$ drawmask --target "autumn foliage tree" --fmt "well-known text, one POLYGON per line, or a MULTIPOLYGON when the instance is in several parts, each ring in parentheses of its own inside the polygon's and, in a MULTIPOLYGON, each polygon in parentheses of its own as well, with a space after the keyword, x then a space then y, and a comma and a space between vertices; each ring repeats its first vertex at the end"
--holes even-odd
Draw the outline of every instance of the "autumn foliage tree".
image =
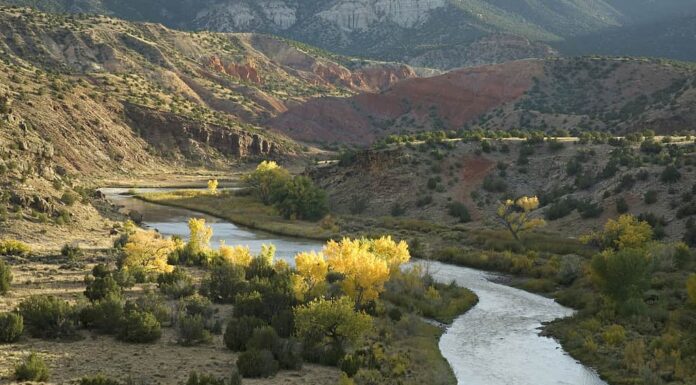
POLYGON ((297 299, 303 301, 307 298, 318 298, 327 288, 326 277, 328 273, 328 264, 323 255, 324 254, 313 252, 303 252, 295 255, 295 268, 296 272, 293 276, 293 286, 297 299))
POLYGON ((370 316, 354 309, 352 301, 345 297, 331 300, 323 299, 317 299, 305 305, 296 307, 294 311, 296 335, 303 341, 306 349, 329 347, 331 357, 341 357, 348 346, 357 343, 365 333, 372 329, 372 320, 370 316))
POLYGON ((545 225, 545 220, 538 218, 531 218, 530 214, 539 207, 539 201, 537 197, 528 197, 524 196, 515 200, 507 200, 500 205, 496 213, 498 219, 512 235, 516 241, 520 241, 521 234, 545 225))
POLYGON ((207 185, 208 191, 212 194, 217 194, 218 188, 218 180, 216 179, 212 179, 208 181, 207 185))
POLYGON ((344 292, 354 300, 356 308, 360 308, 366 303, 377 299, 384 289, 384 285, 389 278, 391 272, 397 269, 411 258, 405 242, 396 243, 389 236, 374 240, 365 239, 355 240, 345 238, 339 242, 329 241, 324 248, 323 252, 327 259, 330 270, 342 274, 344 278, 341 282, 341 286, 344 292))
POLYGON ((128 270, 141 270, 150 273, 172 272, 173 267, 167 263, 169 255, 176 250, 177 244, 171 239, 162 237, 160 234, 154 231, 137 230, 129 236, 127 242, 123 247, 123 255, 120 263, 122 267, 128 270))
POLYGON ((270 205, 272 202, 272 195, 286 183, 291 180, 291 176, 287 170, 281 167, 275 161, 263 161, 258 165, 254 171, 244 177, 243 180, 257 198, 266 205, 270 205))

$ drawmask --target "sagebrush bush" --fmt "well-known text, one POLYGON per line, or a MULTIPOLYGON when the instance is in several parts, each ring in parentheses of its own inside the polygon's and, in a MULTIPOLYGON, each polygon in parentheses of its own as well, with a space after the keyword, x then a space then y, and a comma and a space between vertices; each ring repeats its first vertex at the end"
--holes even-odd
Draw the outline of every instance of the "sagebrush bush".
POLYGON ((92 377, 84 377, 80 380, 79 385, 123 385, 119 381, 112 379, 106 377, 102 375, 97 375, 92 377))
POLYGON ((268 326, 264 326, 259 328, 254 329, 250 339, 247 341, 246 348, 249 350, 265 350, 274 351, 279 343, 280 343, 280 339, 276 331, 272 327, 268 326))
POLYGON ((18 364, 15 368, 15 379, 19 381, 31 381, 40 382, 47 381, 49 377, 49 370, 43 359, 34 353, 31 353, 23 363, 18 364))
POLYGON ((265 326, 267 325, 263 320, 253 317, 244 316, 239 318, 232 318, 228 323, 224 335, 224 342, 227 348, 233 351, 241 351, 245 349, 248 341, 251 337, 255 329, 265 326))
POLYGON ((103 334, 116 334, 120 327, 124 314, 124 305, 121 298, 115 296, 111 296, 95 302, 83 308, 80 313, 80 321, 85 328, 92 329, 103 334))
POLYGON ((103 277, 96 277, 94 278, 90 276, 85 277, 86 288, 84 294, 92 302, 100 300, 110 296, 121 297, 123 291, 121 287, 115 279, 110 275, 103 277))
POLYGON ((14 313, 0 313, 0 343, 10 343, 15 342, 19 339, 22 334, 24 329, 24 325, 22 316, 18 314, 14 313))
POLYGON ((213 301, 220 303, 233 303, 236 295, 247 290, 248 284, 245 278, 245 272, 244 268, 230 263, 220 263, 212 268, 210 274, 203 282, 201 286, 201 293, 213 301))
POLYGON ((83 256, 83 252, 80 248, 76 246, 72 246, 68 244, 65 244, 61 249, 61 255, 71 260, 74 260, 79 258, 83 256))
POLYGON ((279 364, 275 359, 271 351, 265 350, 249 350, 240 354, 237 360, 237 366, 240 374, 245 378, 261 378, 274 376, 279 371, 279 364))
POLYGON ((160 323, 152 313, 143 311, 131 310, 125 314, 125 315, 118 334, 118 339, 126 342, 139 343, 149 343, 158 340, 162 335, 160 323))
POLYGON ((184 270, 177 266, 172 272, 160 274, 157 279, 157 283, 158 287, 163 294, 176 299, 193 295, 196 290, 193 280, 184 270))
POLYGON ((13 278, 10 266, 2 260, 0 260, 0 294, 6 294, 10 289, 13 278))
POLYGON ((196 372, 191 372, 185 385, 241 385, 241 378, 238 372, 235 370, 228 381, 223 378, 218 378, 212 375, 204 374, 199 374, 196 372))
POLYGON ((18 307, 19 313, 23 316, 25 324, 31 336, 37 338, 57 338, 70 337, 75 335, 77 315, 75 308, 65 301, 51 296, 40 296, 32 296, 24 300, 18 307))
POLYGON ((179 336, 177 342, 179 344, 185 346, 192 346, 211 342, 212 338, 210 333, 206 328, 205 321, 201 315, 197 314, 198 315, 183 315, 179 317, 177 324, 177 328, 179 336))
POLYGON ((275 345, 273 352, 274 356, 279 363, 280 368, 286 370, 301 370, 303 363, 302 350, 302 344, 296 340, 291 338, 289 339, 280 339, 275 345))

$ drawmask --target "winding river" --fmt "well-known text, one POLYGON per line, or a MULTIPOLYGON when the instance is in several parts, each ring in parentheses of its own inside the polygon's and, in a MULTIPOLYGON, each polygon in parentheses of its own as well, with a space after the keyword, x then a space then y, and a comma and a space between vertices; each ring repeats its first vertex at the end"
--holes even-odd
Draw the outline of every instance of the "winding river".
MULTIPOLYGON (((587 368, 570 357, 554 339, 538 336, 541 323, 572 315, 573 311, 558 304, 553 300, 493 282, 489 279, 492 275, 482 271, 440 263, 419 261, 427 267, 436 280, 448 283, 454 280, 460 285, 471 289, 478 295, 480 300, 476 307, 456 320, 441 338, 440 349, 454 371, 459 384, 470 385, 606 385, 593 370, 587 368)), ((165 235, 177 235, 184 238, 188 235, 187 220, 191 217, 205 218, 214 230, 213 243, 223 241, 229 245, 243 244, 258 252, 263 244, 274 244, 277 248, 277 257, 291 261, 296 252, 321 249, 322 245, 315 241, 283 237, 255 230, 246 229, 217 218, 183 209, 173 208, 140 201, 126 194, 129 189, 106 188, 101 190, 113 204, 121 205, 125 211, 136 210, 143 215, 145 225, 158 230, 165 235)), ((138 191, 154 191, 159 189, 139 189, 138 191)))

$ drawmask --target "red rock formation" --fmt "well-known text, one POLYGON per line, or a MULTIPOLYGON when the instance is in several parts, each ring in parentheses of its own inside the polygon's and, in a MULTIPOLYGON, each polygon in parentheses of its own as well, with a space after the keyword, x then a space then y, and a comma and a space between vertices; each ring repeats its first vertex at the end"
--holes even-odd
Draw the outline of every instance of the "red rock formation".
MULTIPOLYGON (((359 144, 369 144, 380 136, 391 133, 380 127, 380 122, 405 117, 414 119, 417 124, 429 124, 433 112, 450 127, 460 127, 465 123, 494 108, 520 98, 532 86, 532 79, 543 72, 543 62, 528 60, 496 65, 462 69, 431 78, 417 78, 400 81, 382 93, 366 93, 350 98, 320 98, 290 109, 269 122, 272 127, 302 141, 343 142, 359 144)), ((377 71, 371 76, 372 82, 378 81, 387 82, 394 81, 398 74, 377 71)))
POLYGON ((238 79, 256 84, 261 84, 262 80, 256 67, 256 63, 251 59, 247 59, 245 63, 231 63, 225 64, 220 57, 216 56, 209 57, 209 67, 217 72, 226 74, 238 78, 238 79))

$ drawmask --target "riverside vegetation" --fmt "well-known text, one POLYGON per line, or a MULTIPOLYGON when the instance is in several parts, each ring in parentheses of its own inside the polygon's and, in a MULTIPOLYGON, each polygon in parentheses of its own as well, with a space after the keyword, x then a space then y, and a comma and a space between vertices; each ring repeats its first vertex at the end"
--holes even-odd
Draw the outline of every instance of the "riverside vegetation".
MULTIPOLYGON (((111 336, 127 344, 156 344, 173 330, 172 341, 183 347, 205 346, 219 341, 235 355, 234 364, 222 370, 227 374, 191 372, 187 384, 239 384, 243 378, 275 377, 278 371, 300 371, 305 361, 339 368, 342 373, 341 383, 420 383, 433 380, 437 383, 451 383, 455 380, 436 347, 440 329, 420 320, 419 314, 447 323, 476 304, 476 296, 468 290, 451 285, 436 284, 422 267, 402 268, 411 259, 407 244, 387 236, 374 239, 345 239, 327 242, 322 252, 298 253, 293 267, 283 260, 274 260, 274 246, 264 246, 260 254, 254 256, 247 247, 222 245, 215 249, 210 245, 212 230, 201 218, 189 220, 189 242, 165 237, 127 222, 115 244, 116 264, 97 263, 83 281, 84 300, 70 301, 51 295, 32 295, 22 299, 14 310, 0 314, 0 336, 5 343, 25 344, 25 339, 80 341, 88 330, 94 336, 111 336)), ((44 360, 45 353, 35 352, 18 365, 14 375, 17 380, 47 380, 54 368, 44 360)), ((59 380, 64 381, 82 375, 81 383, 131 383, 123 374, 111 377, 81 372, 78 368, 59 380)), ((13 292, 11 266, 3 262, 0 266, 3 287, 13 292)), ((81 253, 66 246, 64 253, 70 264, 79 264, 81 253)), ((32 255, 25 246, 15 241, 2 244, 22 245, 23 254, 32 255)), ((102 371, 114 372, 109 363, 101 362, 102 371)))
MULTIPOLYGON (((456 264, 503 272, 511 275, 513 285, 556 298, 560 303, 578 310, 576 316, 554 322, 546 327, 544 333, 556 337, 572 355, 595 368, 610 384, 688 384, 696 380, 696 344, 696 259, 688 244, 677 240, 666 239, 659 221, 652 221, 649 216, 624 214, 608 220, 600 231, 590 232, 578 240, 565 240, 559 235, 541 236, 538 229, 553 219, 547 208, 545 216, 539 197, 522 197, 512 200, 503 200, 491 216, 508 235, 508 240, 487 251, 484 243, 474 243, 475 248, 445 246, 428 255, 422 254, 422 245, 412 243, 411 250, 421 256, 456 264)), ((436 227, 423 223, 421 227, 409 227, 409 232, 398 231, 399 227, 390 228, 401 236, 409 234, 419 238, 427 233, 438 237, 436 227)), ((235 195, 248 194, 259 202, 263 199, 257 190, 272 191, 273 182, 263 184, 271 190, 248 184, 249 191, 235 195)), ((341 233, 359 236, 360 231, 333 228, 341 233)), ((506 238, 500 231, 483 236, 502 240, 506 238)), ((339 216, 330 220, 333 225, 345 223, 339 216)), ((661 175, 669 177, 668 166, 661 175)), ((190 207, 195 197, 182 206, 190 207)), ((378 237, 378 230, 373 229, 370 234, 378 237)))

